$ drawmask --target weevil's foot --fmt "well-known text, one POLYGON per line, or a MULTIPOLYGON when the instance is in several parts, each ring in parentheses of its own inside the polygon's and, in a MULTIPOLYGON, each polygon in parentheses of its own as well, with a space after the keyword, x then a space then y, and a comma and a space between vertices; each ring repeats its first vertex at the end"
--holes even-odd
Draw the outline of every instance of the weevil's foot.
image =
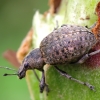
POLYGON ((91 90, 96 91, 95 88, 95 87, 90 84, 86 82, 86 83, 83 84, 87 86, 91 89, 91 90))
POLYGON ((44 89, 45 86, 42 84, 40 86, 40 93, 43 93, 44 89))
POLYGON ((45 87, 46 93, 48 96, 49 90, 48 86, 45 82, 45 84, 41 84, 40 87, 40 93, 43 93, 45 87))
POLYGON ((91 85, 90 88, 91 90, 96 91, 94 86, 91 85))

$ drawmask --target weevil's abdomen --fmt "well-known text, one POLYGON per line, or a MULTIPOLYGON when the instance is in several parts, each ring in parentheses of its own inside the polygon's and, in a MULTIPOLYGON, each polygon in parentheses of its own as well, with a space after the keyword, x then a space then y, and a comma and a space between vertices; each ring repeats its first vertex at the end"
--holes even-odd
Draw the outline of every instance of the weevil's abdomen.
POLYGON ((93 33, 88 30, 87 28, 80 26, 66 25, 64 25, 58 29, 55 30, 43 39, 40 45, 40 49, 44 60, 46 62, 44 63, 53 64, 58 64, 74 62, 81 58, 84 54, 85 54, 95 45, 97 41, 93 33))

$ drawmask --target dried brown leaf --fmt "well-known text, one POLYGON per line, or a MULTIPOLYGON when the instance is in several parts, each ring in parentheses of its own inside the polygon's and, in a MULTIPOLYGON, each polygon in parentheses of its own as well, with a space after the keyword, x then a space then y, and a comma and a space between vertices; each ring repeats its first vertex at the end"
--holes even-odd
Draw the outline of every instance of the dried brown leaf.
POLYGON ((20 47, 19 48, 17 52, 17 58, 20 63, 21 63, 23 59, 30 50, 30 49, 32 46, 32 41, 33 29, 30 29, 30 30, 22 42, 20 47))
POLYGON ((8 50, 3 53, 3 57, 10 62, 13 66, 18 67, 20 66, 20 64, 17 59, 16 56, 16 51, 10 50, 8 50))

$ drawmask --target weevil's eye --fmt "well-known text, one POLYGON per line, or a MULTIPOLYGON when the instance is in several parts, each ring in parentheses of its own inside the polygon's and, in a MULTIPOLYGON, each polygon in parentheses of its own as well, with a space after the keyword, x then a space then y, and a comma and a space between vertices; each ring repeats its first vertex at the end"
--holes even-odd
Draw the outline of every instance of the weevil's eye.
POLYGON ((29 66, 29 63, 25 63, 24 66, 26 68, 30 67, 29 66))

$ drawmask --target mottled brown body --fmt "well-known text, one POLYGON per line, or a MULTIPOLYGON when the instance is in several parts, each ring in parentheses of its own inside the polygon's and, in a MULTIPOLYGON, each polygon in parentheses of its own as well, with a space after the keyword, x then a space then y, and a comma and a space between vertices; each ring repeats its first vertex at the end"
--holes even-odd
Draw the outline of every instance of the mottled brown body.
POLYGON ((69 63, 78 61, 84 54, 88 53, 89 50, 95 45, 97 41, 94 35, 90 30, 86 28, 81 26, 68 25, 64 25, 58 29, 56 29, 46 37, 43 39, 40 45, 40 49, 45 63, 47 64, 51 64, 55 65, 56 64, 69 63))

